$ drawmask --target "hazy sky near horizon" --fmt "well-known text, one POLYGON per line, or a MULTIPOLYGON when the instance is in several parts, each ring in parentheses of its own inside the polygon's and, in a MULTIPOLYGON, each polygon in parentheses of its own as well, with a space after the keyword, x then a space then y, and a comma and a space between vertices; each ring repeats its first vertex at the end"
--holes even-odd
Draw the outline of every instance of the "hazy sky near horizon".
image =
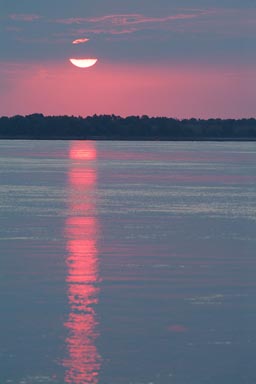
POLYGON ((112 113, 123 115, 139 114, 160 115, 179 117, 255 117, 256 104, 256 2, 252 0, 151 0, 92 0, 56 0, 52 1, 18 0, 0 0, 0 115, 28 114, 33 113, 86 115, 112 113), (94 67, 83 69, 74 67, 69 61, 69 57, 86 58, 96 57, 98 61, 94 67), (90 39, 85 43, 71 44, 76 39, 90 39))

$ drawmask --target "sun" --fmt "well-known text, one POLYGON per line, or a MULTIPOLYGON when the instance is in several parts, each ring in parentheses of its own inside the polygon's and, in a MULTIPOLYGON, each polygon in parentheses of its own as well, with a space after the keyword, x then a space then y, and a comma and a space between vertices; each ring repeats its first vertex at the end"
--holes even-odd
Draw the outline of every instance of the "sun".
POLYGON ((81 68, 88 68, 94 65, 95 65, 98 60, 98 59, 93 58, 87 59, 80 59, 70 58, 69 61, 75 66, 81 68))

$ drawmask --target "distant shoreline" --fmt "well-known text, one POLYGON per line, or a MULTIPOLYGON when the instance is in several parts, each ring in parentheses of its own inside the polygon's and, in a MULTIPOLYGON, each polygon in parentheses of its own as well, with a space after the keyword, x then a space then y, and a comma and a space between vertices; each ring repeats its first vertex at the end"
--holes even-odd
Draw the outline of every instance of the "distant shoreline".
POLYGON ((28 137, 24 136, 16 137, 10 137, 6 136, 2 137, 0 135, 0 140, 27 140, 36 141, 34 140, 43 141, 70 141, 74 140, 83 141, 153 141, 158 142, 162 141, 185 142, 255 142, 256 138, 213 138, 215 137, 209 138, 195 138, 197 137, 189 138, 147 138, 143 137, 137 138, 139 137, 133 138, 109 137, 85 137, 87 138, 73 136, 67 137, 28 137))
POLYGON ((0 116, 0 140, 67 140, 132 141, 230 141, 238 142, 241 141, 256 141, 256 118, 228 119, 210 119, 206 120, 193 118, 180 120, 173 118, 162 117, 134 116, 123 117, 112 115, 97 115, 84 117, 68 116, 45 116, 39 113, 25 116, 18 115, 11 117, 0 116))

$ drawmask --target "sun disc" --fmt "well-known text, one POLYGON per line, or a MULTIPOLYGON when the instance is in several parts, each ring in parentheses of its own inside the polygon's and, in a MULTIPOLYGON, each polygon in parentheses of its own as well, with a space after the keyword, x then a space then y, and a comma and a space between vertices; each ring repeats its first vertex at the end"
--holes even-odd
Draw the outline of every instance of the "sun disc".
POLYGON ((75 66, 81 68, 87 68, 92 66, 95 65, 98 60, 98 59, 93 58, 89 59, 78 59, 70 58, 69 61, 75 66))

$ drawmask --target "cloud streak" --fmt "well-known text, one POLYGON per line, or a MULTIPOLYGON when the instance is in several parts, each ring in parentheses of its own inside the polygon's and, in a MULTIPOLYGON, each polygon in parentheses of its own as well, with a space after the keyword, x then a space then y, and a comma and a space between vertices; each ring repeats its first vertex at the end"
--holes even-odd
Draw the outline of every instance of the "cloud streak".
POLYGON ((116 34, 127 34, 139 31, 145 29, 168 29, 168 26, 173 22, 195 19, 210 14, 215 13, 215 11, 207 10, 197 10, 193 12, 184 12, 162 17, 153 17, 140 14, 116 14, 106 15, 98 17, 88 18, 76 17, 70 18, 56 19, 55 22, 60 24, 83 27, 82 30, 97 34, 103 33, 116 34))
POLYGON ((72 44, 77 45, 78 44, 82 44, 87 42, 90 40, 87 38, 78 38, 80 39, 76 39, 72 41, 72 44))
POLYGON ((18 21, 28 22, 32 22, 41 18, 42 17, 36 14, 10 14, 9 17, 11 20, 18 21))

